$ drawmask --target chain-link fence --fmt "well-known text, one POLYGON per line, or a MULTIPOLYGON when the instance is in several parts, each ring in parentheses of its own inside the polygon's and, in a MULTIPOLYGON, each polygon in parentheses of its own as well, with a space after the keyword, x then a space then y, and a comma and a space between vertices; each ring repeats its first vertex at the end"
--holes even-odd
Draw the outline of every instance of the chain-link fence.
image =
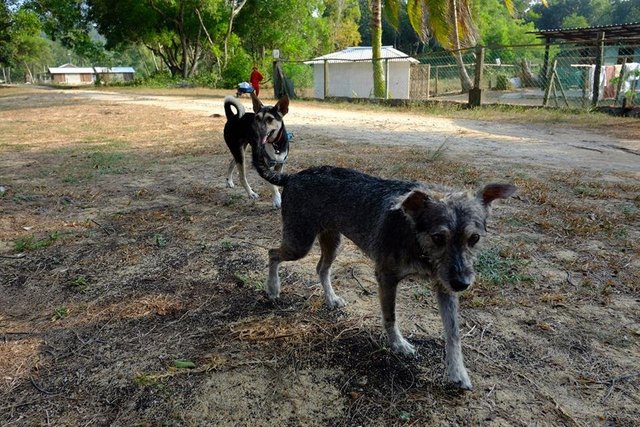
MULTIPOLYGON (((634 40, 627 39, 623 41, 608 40, 606 44, 597 42, 576 44, 547 44, 512 46, 479 47, 455 51, 440 51, 413 57, 408 56, 385 58, 379 61, 384 79, 384 98, 414 100, 444 100, 473 104, 505 104, 583 108, 606 105, 618 106, 640 104, 640 39, 634 40)), ((321 99, 329 97, 373 98, 373 64, 371 59, 335 60, 320 58, 302 62, 279 62, 290 95, 321 99)))

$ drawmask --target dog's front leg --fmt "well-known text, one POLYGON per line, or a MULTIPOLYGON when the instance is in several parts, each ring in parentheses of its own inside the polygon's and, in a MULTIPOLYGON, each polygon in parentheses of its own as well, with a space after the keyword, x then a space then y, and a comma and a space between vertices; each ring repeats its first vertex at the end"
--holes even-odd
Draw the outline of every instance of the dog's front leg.
POLYGON ((241 183, 247 192, 248 196, 252 199, 258 199, 259 195, 252 190, 248 183, 246 179, 246 166, 245 168, 246 160, 246 147, 242 152, 243 162, 237 165, 238 167, 240 178, 241 183))
MULTIPOLYGON (((273 206, 276 210, 281 208, 281 197, 278 186, 272 185, 272 193, 273 191, 272 202, 273 206)), ((274 170, 278 173, 282 173, 282 172, 284 165, 282 164, 276 164, 274 168, 274 170)))
POLYGON ((280 289, 279 268, 281 261, 281 249, 279 248, 269 249, 269 274, 266 285, 266 291, 268 295, 269 299, 274 300, 279 298, 280 293, 280 289))
POLYGON ((233 177, 233 173, 236 167, 236 163, 235 159, 231 159, 231 161, 229 165, 227 175, 227 180, 226 180, 228 188, 234 188, 233 177))
POLYGON ((464 365, 459 331, 458 316, 458 299, 457 295, 447 293, 440 289, 437 292, 437 299, 444 328, 445 340, 446 360, 448 379, 456 386, 462 389, 471 390, 472 386, 468 373, 464 365))
POLYGON ((379 295, 382 311, 384 325, 392 351, 406 355, 414 355, 416 352, 415 347, 406 340, 402 335, 396 323, 395 308, 397 287, 399 280, 395 274, 386 272, 376 271, 376 275, 379 287, 379 295))

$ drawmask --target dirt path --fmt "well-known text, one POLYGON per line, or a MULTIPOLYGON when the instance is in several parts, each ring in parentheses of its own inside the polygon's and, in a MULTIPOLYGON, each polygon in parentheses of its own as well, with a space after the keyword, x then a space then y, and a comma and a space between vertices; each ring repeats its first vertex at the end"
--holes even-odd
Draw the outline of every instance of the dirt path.
MULTIPOLYGON (((347 111, 307 102, 294 103, 286 120, 288 127, 300 141, 312 143, 315 138, 329 139, 347 144, 362 143, 407 146, 416 145, 435 150, 444 143, 447 150, 461 160, 486 166, 500 162, 515 166, 539 168, 543 166, 560 169, 583 169, 603 172, 628 172, 640 177, 640 139, 620 139, 568 128, 531 126, 479 121, 420 116, 405 112, 347 111)), ((154 106, 209 115, 216 113, 223 114, 223 99, 202 98, 192 99, 181 97, 127 94, 110 92, 75 91, 61 93, 99 101, 154 106)), ((252 107, 245 97, 244 102, 248 110, 252 107)))

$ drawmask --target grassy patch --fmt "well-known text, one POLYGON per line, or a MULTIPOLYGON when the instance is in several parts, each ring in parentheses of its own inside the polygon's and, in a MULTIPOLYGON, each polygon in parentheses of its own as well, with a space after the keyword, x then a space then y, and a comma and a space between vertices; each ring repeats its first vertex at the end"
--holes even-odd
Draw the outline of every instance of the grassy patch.
POLYGON ((253 276, 247 275, 240 273, 234 273, 234 277, 237 283, 242 286, 246 286, 252 288, 257 291, 260 291, 264 289, 263 281, 259 278, 253 276))
POLYGON ((21 252, 32 251, 40 249, 45 248, 53 244, 59 237, 59 232, 51 232, 46 238, 40 239, 33 235, 18 239, 14 243, 14 252, 21 252))
POLYGON ((54 310, 51 320, 54 321, 58 321, 68 317, 69 313, 69 309, 66 307, 59 307, 55 309, 54 310))
POLYGON ((104 174, 109 173, 119 174, 124 172, 123 163, 125 157, 124 153, 116 152, 95 152, 89 155, 89 159, 91 168, 95 169, 104 174))
POLYGON ((504 253, 499 249, 493 248, 481 252, 476 261, 476 269, 480 283, 495 286, 510 286, 517 285, 524 282, 529 282, 533 281, 533 277, 523 271, 526 266, 526 261, 504 253))
POLYGON ((240 202, 243 198, 244 197, 240 194, 231 194, 223 204, 225 206, 231 206, 235 205, 240 202))
POLYGON ((82 276, 78 276, 70 282, 70 286, 75 290, 80 291, 78 292, 83 292, 89 287, 89 283, 87 279, 86 278, 82 276))

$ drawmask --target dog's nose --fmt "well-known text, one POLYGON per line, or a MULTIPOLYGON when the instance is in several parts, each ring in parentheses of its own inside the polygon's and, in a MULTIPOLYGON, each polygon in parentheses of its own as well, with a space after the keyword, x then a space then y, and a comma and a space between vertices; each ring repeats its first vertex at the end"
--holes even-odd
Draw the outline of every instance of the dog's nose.
POLYGON ((455 279, 450 282, 450 283, 453 290, 457 292, 463 291, 468 288, 471 284, 471 282, 469 281, 464 281, 459 279, 455 279))

